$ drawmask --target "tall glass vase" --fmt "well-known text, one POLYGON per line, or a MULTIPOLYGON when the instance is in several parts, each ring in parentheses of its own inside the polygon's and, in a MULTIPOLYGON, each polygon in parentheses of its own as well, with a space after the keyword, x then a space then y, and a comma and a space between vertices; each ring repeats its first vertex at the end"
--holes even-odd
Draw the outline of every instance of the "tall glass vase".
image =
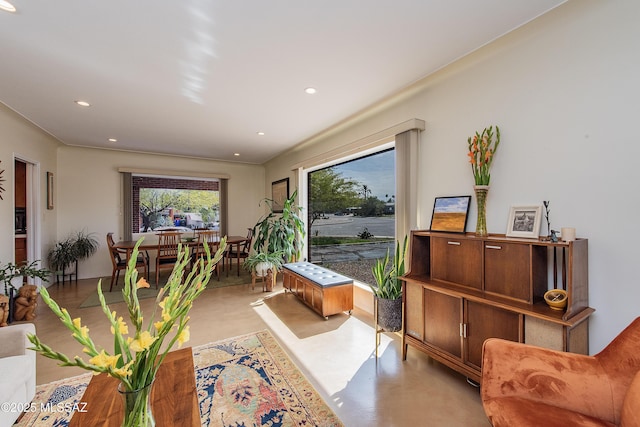
POLYGON ((152 382, 146 386, 136 390, 129 391, 124 389, 123 383, 119 383, 118 390, 123 399, 123 406, 124 416, 121 427, 155 427, 155 420, 152 413, 151 398, 152 382))
POLYGON ((489 185, 475 185, 474 188, 477 204, 477 213, 476 236, 484 237, 488 235, 487 231, 486 216, 486 199, 489 188, 489 185))

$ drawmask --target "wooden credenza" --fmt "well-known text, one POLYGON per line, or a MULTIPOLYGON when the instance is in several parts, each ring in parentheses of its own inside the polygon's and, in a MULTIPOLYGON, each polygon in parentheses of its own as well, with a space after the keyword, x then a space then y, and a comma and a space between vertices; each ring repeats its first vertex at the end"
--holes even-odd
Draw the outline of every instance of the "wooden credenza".
POLYGON ((572 242, 548 242, 535 239, 509 238, 502 235, 491 235, 481 238, 471 234, 452 234, 424 231, 412 231, 411 238, 408 273, 403 277, 403 290, 405 325, 403 332, 403 359, 409 346, 418 349, 472 379, 479 382, 481 373, 482 345, 487 338, 496 337, 558 350, 588 354, 588 318, 595 311, 588 306, 588 241, 582 238, 572 242), (547 306, 543 297, 547 290, 554 287, 565 288, 569 295, 566 310, 554 310, 547 306))

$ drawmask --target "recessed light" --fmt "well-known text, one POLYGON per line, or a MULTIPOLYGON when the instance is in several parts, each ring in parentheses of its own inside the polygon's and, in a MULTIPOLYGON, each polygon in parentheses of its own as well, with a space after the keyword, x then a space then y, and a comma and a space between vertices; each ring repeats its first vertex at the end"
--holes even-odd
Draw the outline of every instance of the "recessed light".
POLYGON ((314 94, 318 91, 316 89, 312 87, 309 87, 305 89, 305 92, 308 94, 314 94))
POLYGON ((91 104, 89 102, 80 100, 75 100, 77 101, 74 101, 77 105, 85 107, 89 107, 91 104))
POLYGON ((0 0, 0 9, 10 12, 16 12, 16 8, 9 2, 5 0, 0 0))
POLYGON ((266 135, 265 134, 264 132, 260 131, 259 132, 258 130, 257 135, 262 136, 266 135))
POLYGON ((235 155, 236 157, 241 155, 239 154, 241 153, 234 153, 234 157, 235 155))
POLYGON ((115 138, 109 138, 108 141, 111 142, 116 142, 119 141, 115 138))

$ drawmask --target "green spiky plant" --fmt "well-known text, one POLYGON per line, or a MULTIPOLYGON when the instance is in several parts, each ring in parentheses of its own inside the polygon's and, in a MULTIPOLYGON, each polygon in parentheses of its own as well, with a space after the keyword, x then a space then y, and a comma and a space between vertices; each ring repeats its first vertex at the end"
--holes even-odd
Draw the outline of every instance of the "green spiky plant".
POLYGON ((390 259, 388 249, 384 259, 377 259, 372 269, 372 273, 377 285, 371 285, 371 289, 377 298, 394 300, 402 297, 402 281, 398 278, 405 274, 405 255, 408 243, 408 239, 406 235, 401 248, 399 240, 396 243, 396 248, 393 260, 390 259))

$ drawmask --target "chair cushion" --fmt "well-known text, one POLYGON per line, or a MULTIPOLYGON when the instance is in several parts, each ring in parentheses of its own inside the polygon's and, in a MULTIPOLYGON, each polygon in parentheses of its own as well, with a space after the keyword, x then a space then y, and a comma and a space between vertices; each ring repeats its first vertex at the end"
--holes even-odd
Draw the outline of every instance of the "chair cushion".
POLYGON ((624 400, 621 416, 621 427, 640 427, 640 371, 635 376, 628 390, 624 400))
POLYGON ((318 266, 308 262, 296 262, 294 263, 288 263, 283 265, 283 267, 298 274, 299 275, 308 279, 312 282, 322 287, 329 287, 353 283, 353 279, 346 276, 341 275, 323 267, 318 266))

